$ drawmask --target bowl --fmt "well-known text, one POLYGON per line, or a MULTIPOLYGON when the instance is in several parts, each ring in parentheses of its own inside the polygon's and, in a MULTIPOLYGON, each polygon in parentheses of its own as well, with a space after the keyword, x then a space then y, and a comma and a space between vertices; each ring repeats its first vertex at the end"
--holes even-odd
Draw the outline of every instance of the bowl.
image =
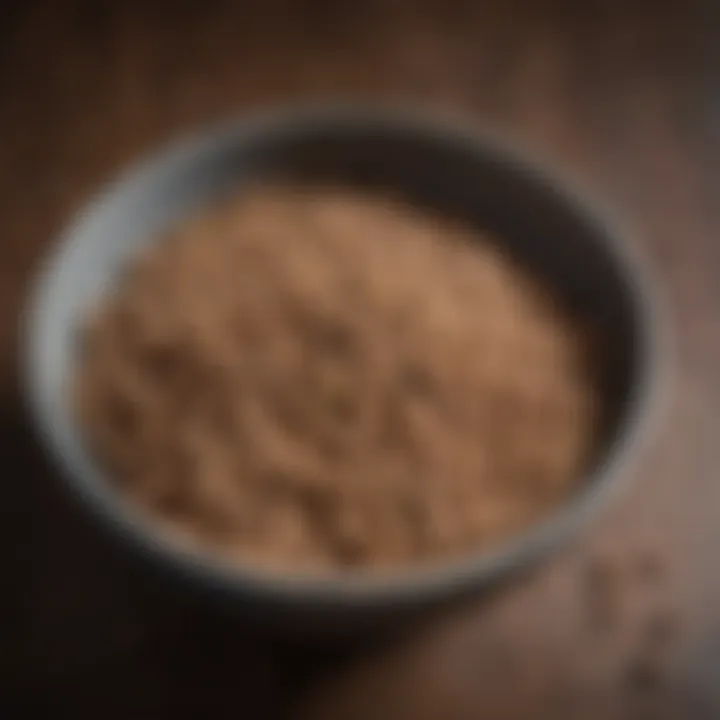
POLYGON ((531 566, 585 524, 627 472, 651 413, 650 404, 657 386, 658 324, 643 265, 630 254, 630 244, 609 220, 570 186, 494 137, 417 112, 385 111, 345 107, 284 110, 242 119, 161 152, 105 189, 69 227, 43 268, 32 291, 24 353, 29 404, 41 437, 69 490, 123 548, 192 589, 269 623, 315 630, 367 627, 371 624, 394 621, 495 585, 514 571, 531 566), (138 248, 153 241, 160 231, 213 200, 256 180, 289 179, 388 188, 413 202, 454 215, 495 234, 515 257, 552 285, 565 300, 593 323, 604 347, 602 386, 604 409, 593 466, 554 514, 522 533, 474 555, 376 575, 342 574, 315 577, 225 565, 220 559, 193 554, 174 544, 134 512, 88 453, 69 400, 68 386, 77 362, 77 330, 83 312, 117 280, 122 264, 138 248))

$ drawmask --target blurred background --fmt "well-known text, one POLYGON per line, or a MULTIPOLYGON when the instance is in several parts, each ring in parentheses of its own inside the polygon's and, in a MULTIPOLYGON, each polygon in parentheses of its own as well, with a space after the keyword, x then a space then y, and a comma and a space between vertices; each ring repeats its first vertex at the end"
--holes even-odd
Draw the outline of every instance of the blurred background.
POLYGON ((3 495, 0 505, 0 718, 71 713, 77 718, 456 718, 519 719, 720 718, 719 435, 720 431, 720 12, 712 0, 601 1, 539 0, 186 0, 143 2, 132 0, 6 0, 0 11, 0 407, 3 495), (521 583, 374 649, 323 648, 271 642, 149 584, 101 542, 59 490, 29 434, 19 398, 18 340, 26 284, 57 231, 103 182, 159 144, 213 121, 269 105, 321 100, 419 104, 500 130, 573 178, 621 215, 650 260, 673 321, 677 350, 667 408, 657 437, 637 468, 633 484, 622 500, 567 551, 521 583))

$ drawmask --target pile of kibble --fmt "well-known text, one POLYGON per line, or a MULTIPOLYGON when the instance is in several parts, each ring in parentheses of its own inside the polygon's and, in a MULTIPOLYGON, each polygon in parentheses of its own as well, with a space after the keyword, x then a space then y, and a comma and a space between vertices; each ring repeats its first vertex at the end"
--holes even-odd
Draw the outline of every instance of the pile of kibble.
POLYGON ((78 412, 93 450, 131 502, 180 540, 235 561, 296 568, 375 567, 410 563, 477 550, 517 531, 546 514, 569 494, 591 450, 597 408, 585 329, 489 238, 454 221, 379 197, 331 189, 263 188, 252 190, 203 212, 170 232, 130 262, 119 286, 94 309, 85 327, 81 364, 75 387, 78 412))

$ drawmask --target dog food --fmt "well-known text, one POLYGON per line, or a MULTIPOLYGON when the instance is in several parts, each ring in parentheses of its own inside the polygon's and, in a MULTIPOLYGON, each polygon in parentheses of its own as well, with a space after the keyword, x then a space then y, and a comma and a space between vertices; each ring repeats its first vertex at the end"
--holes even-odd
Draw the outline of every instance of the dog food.
POLYGON ((74 388, 78 413, 93 450, 130 502, 180 540, 238 562, 296 569, 378 568, 452 556, 487 547, 546 515, 569 494, 592 448, 597 405, 585 329, 563 309, 550 293, 505 255, 493 239, 450 219, 395 201, 347 190, 277 186, 252 189, 190 218, 130 261, 116 289, 94 308, 84 327, 81 364, 74 388))

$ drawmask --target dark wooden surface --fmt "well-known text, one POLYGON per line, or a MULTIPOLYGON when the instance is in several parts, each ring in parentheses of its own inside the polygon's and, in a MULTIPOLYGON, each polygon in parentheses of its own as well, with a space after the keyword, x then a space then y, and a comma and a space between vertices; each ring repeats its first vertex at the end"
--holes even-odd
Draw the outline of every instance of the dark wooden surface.
POLYGON ((714 2, 576 2, 553 0, 450 2, 415 0, 188 2, 164 3, 29 1, 0 9, 0 377, 4 496, 0 504, 0 558, 2 562, 0 653, 0 717, 11 717, 36 705, 81 717, 274 717, 307 704, 317 716, 384 718, 720 718, 720 371, 720 54, 714 2), (339 659, 313 648, 281 649, 149 587, 101 542, 64 497, 30 439, 18 398, 17 338, 26 283, 57 230, 103 181, 162 141, 214 119, 270 103, 330 98, 424 102, 500 128, 575 178, 621 214, 650 259, 672 318, 677 351, 666 414, 627 494, 559 558, 493 603, 485 602, 418 632, 406 643, 345 669, 339 659), (586 626, 584 586, 587 558, 602 550, 630 563, 649 551, 660 557, 664 570, 651 587, 622 590, 623 609, 614 625, 599 634, 586 626), (644 618, 665 610, 676 614, 678 629, 662 672, 649 680, 633 669, 644 618))

